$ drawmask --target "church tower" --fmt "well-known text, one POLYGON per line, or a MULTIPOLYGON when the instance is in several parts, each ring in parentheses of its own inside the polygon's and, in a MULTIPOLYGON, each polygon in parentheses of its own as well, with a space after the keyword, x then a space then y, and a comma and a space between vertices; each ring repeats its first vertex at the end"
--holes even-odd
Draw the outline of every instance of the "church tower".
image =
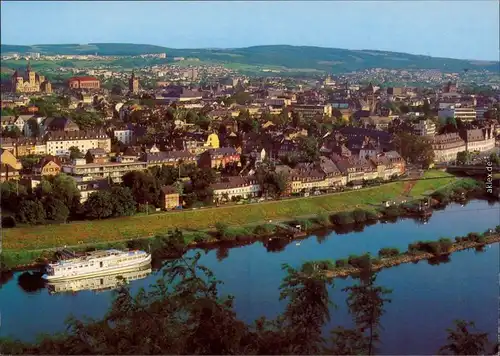
POLYGON ((134 72, 132 72, 132 75, 130 79, 129 80, 129 91, 134 94, 137 94, 139 91, 139 81, 138 77, 136 77, 134 72))
POLYGON ((32 87, 35 87, 36 85, 36 73, 31 69, 30 60, 28 60, 27 68, 26 72, 28 76, 29 85, 32 87))

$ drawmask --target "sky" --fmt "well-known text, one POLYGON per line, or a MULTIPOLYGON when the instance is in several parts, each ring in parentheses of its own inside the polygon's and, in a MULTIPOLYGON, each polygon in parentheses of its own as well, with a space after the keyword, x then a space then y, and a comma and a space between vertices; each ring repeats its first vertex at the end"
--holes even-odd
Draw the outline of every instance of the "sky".
POLYGON ((425 1, 398 0, 390 1, 241 1, 178 1, 127 1, 104 2, 94 1, 3 1, 1 6, 1 43, 21 45, 108 42, 151 44, 174 48, 229 48, 278 44, 319 46, 335 48, 384 50, 451 58, 489 60, 499 60, 499 0, 425 1))

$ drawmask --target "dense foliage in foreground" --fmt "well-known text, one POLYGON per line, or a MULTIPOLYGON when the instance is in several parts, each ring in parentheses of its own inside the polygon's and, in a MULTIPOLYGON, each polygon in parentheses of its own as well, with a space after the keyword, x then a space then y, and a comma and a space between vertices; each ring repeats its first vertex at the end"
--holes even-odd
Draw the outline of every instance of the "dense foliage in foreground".
MULTIPOLYGON (((281 294, 280 298, 288 302, 284 312, 272 321, 263 317, 248 325, 237 318, 233 308, 233 298, 220 296, 218 289, 220 283, 210 270, 198 264, 200 254, 190 258, 184 258, 168 262, 163 270, 164 274, 150 292, 142 290, 133 297, 125 284, 117 291, 112 308, 102 320, 70 321, 68 334, 43 338, 38 344, 24 344, 18 341, 4 340, 0 341, 2 353, 13 354, 331 354, 337 355, 352 354, 375 354, 379 345, 380 320, 391 291, 376 284, 376 277, 368 267, 360 277, 359 282, 342 290, 348 293, 347 304, 355 326, 351 329, 339 327, 333 329, 328 338, 324 338, 323 327, 330 317, 329 308, 331 304, 328 290, 333 284, 333 279, 327 278, 323 272, 325 265, 319 262, 307 262, 299 270, 284 264, 287 274, 280 288, 281 294)), ((449 330, 449 343, 440 350, 457 354, 484 354, 490 347, 486 334, 475 332, 472 322, 458 321, 455 330, 449 330)))

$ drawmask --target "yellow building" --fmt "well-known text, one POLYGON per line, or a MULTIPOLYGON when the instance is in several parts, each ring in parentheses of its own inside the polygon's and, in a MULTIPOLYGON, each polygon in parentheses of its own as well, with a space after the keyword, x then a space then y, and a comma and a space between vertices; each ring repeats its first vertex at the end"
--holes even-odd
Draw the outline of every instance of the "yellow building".
POLYGON ((22 167, 21 163, 20 163, 12 153, 7 150, 0 148, 0 180, 3 181, 11 179, 19 179, 19 171, 22 167))
POLYGON ((208 135, 206 143, 205 142, 204 147, 215 148, 220 148, 220 143, 218 135, 214 133, 208 135))
POLYGON ((52 176, 57 175, 60 173, 61 169, 61 165, 56 158, 51 156, 47 156, 47 157, 42 158, 38 164, 34 169, 36 173, 41 175, 44 176, 52 176))
POLYGON ((31 93, 43 91, 43 92, 50 93, 52 92, 52 88, 50 82, 46 80, 44 76, 38 74, 32 70, 29 61, 28 63, 26 71, 15 71, 11 78, 11 87, 13 92, 20 93, 31 93))

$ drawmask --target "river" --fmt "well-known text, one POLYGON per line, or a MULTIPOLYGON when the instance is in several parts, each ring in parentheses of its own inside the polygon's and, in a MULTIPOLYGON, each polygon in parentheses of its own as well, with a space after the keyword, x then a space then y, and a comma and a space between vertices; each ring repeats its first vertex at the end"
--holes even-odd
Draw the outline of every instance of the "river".
MULTIPOLYGON (((500 224, 500 204, 491 205, 484 201, 472 201, 465 206, 454 204, 441 211, 436 211, 426 224, 407 219, 392 223, 380 223, 365 227, 363 231, 343 234, 330 233, 321 237, 313 235, 299 242, 292 242, 279 252, 268 252, 261 243, 225 250, 212 250, 202 256, 200 263, 212 269, 218 279, 224 281, 221 291, 235 296, 235 309, 241 319, 250 322, 262 315, 273 317, 283 311, 286 302, 280 302, 278 288, 284 275, 280 264, 287 263, 297 267, 307 260, 345 258, 352 254, 370 253, 376 254, 381 247, 396 247, 404 251, 409 243, 419 240, 436 240, 442 237, 453 237, 473 232, 480 232, 500 224)), ((473 320, 479 329, 489 333, 491 339, 495 339, 497 328, 499 256, 499 245, 495 244, 480 252, 472 250, 459 252, 452 255, 448 263, 432 265, 425 261, 384 270, 378 273, 377 283, 393 291, 390 297, 393 301, 385 306, 386 313, 381 320, 382 328, 380 354, 434 354, 446 341, 446 328, 452 327, 455 319, 473 320)), ((71 314, 79 318, 86 316, 98 318, 106 312, 112 301, 112 291, 99 292, 83 291, 72 294, 49 294, 46 288, 27 293, 18 285, 18 274, 1 286, 0 293, 1 322, 0 336, 9 336, 29 341, 35 340, 37 334, 64 331, 65 319, 71 314)), ((352 323, 345 304, 346 295, 341 289, 355 282, 349 278, 345 280, 338 279, 330 293, 332 301, 339 306, 331 311, 332 317, 329 327, 340 325, 350 327, 352 323)), ((161 272, 154 272, 146 278, 131 282, 132 291, 136 291, 141 287, 147 287, 161 277, 161 272)))

